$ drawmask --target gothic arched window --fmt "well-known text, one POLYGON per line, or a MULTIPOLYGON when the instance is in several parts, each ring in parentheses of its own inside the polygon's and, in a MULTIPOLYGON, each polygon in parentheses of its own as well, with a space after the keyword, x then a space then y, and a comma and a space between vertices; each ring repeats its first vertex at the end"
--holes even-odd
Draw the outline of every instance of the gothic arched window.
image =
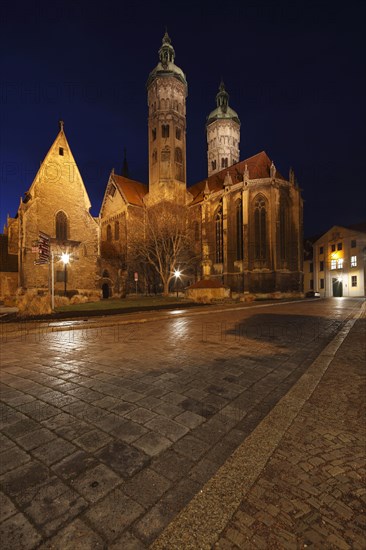
POLYGON ((223 168, 227 168, 228 166, 228 158, 222 158, 221 161, 221 167, 223 168))
POLYGON ((254 202, 254 245, 255 259, 265 263, 266 258, 267 242, 267 223, 266 202, 263 196, 258 196, 254 202))
POLYGON ((242 201, 240 198, 236 203, 236 260, 243 260, 243 212, 242 201))
POLYGON ((216 168, 216 160, 212 160, 211 163, 212 170, 215 170, 216 168))
POLYGON ((223 263, 223 215, 222 206, 220 206, 217 212, 215 219, 215 238, 216 242, 215 257, 215 263, 223 263))
POLYGON ((162 127, 162 137, 164 138, 168 138, 169 136, 169 124, 163 124, 162 127))
POLYGON ((119 221, 115 221, 114 230, 115 235, 114 236, 115 240, 119 240, 119 221))
POLYGON ((62 241, 67 240, 68 236, 68 227, 67 218, 66 214, 62 211, 59 211, 56 216, 56 239, 62 241))
POLYGON ((107 227, 106 233, 107 237, 107 241, 112 241, 112 232, 111 225, 108 224, 107 227))

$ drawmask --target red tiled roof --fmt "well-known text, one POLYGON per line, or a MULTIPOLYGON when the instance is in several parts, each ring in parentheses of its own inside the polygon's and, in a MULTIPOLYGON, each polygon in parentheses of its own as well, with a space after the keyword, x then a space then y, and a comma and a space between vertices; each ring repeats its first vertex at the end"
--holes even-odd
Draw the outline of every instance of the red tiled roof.
MULTIPOLYGON (((249 158, 239 162, 214 174, 208 178, 188 188, 188 190, 193 196, 193 200, 191 204, 195 204, 202 201, 204 196, 203 192, 207 181, 210 192, 220 191, 224 186, 224 181, 228 171, 234 184, 243 180, 245 165, 247 165, 250 179, 270 178, 270 167, 272 162, 264 151, 263 151, 249 158)), ((276 169, 276 177, 285 180, 285 178, 276 169)))
POLYGON ((139 206, 143 206, 143 197, 147 194, 148 190, 147 186, 141 183, 131 179, 115 174, 113 174, 113 180, 128 202, 130 204, 139 206))

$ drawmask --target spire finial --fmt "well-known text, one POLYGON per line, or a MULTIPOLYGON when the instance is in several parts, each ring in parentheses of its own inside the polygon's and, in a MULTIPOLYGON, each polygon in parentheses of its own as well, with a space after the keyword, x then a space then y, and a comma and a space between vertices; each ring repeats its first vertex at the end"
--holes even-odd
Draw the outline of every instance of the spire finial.
POLYGON ((225 113, 227 110, 228 105, 229 101, 229 94, 227 93, 222 77, 221 80, 219 87, 219 91, 216 96, 216 99, 217 107, 221 107, 221 110, 225 113))
POLYGON ((127 179, 129 176, 129 172, 127 158, 127 150, 125 146, 124 149, 124 158, 122 168, 122 176, 126 177, 127 179))
POLYGON ((59 131, 63 131, 64 129, 64 122, 63 120, 59 120, 59 131))
POLYGON ((167 69, 169 63, 174 63, 175 52, 173 47, 171 43, 171 40, 168 34, 167 30, 166 30, 162 40, 162 45, 159 50, 159 55, 160 61, 164 69, 167 69))
POLYGON ((167 26, 165 26, 165 31, 162 41, 163 44, 171 44, 171 40, 168 33, 167 28, 167 26))

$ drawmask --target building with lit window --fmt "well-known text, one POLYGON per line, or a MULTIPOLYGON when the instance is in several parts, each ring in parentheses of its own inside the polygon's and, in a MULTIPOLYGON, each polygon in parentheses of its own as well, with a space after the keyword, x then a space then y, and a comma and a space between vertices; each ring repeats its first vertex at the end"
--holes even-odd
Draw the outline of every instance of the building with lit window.
POLYGON ((365 296, 365 268, 366 246, 366 223, 360 223, 348 227, 338 226, 334 226, 314 242, 313 249, 313 269, 314 289, 318 291, 322 297, 339 297, 346 296, 348 297, 365 296))

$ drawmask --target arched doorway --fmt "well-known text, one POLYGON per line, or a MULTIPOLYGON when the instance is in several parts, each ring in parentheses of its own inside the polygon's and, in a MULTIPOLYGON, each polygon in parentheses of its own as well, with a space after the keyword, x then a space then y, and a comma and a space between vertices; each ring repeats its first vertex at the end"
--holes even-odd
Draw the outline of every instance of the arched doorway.
POLYGON ((110 296, 110 288, 108 283, 103 283, 102 288, 102 295, 103 299, 108 299, 110 296))

